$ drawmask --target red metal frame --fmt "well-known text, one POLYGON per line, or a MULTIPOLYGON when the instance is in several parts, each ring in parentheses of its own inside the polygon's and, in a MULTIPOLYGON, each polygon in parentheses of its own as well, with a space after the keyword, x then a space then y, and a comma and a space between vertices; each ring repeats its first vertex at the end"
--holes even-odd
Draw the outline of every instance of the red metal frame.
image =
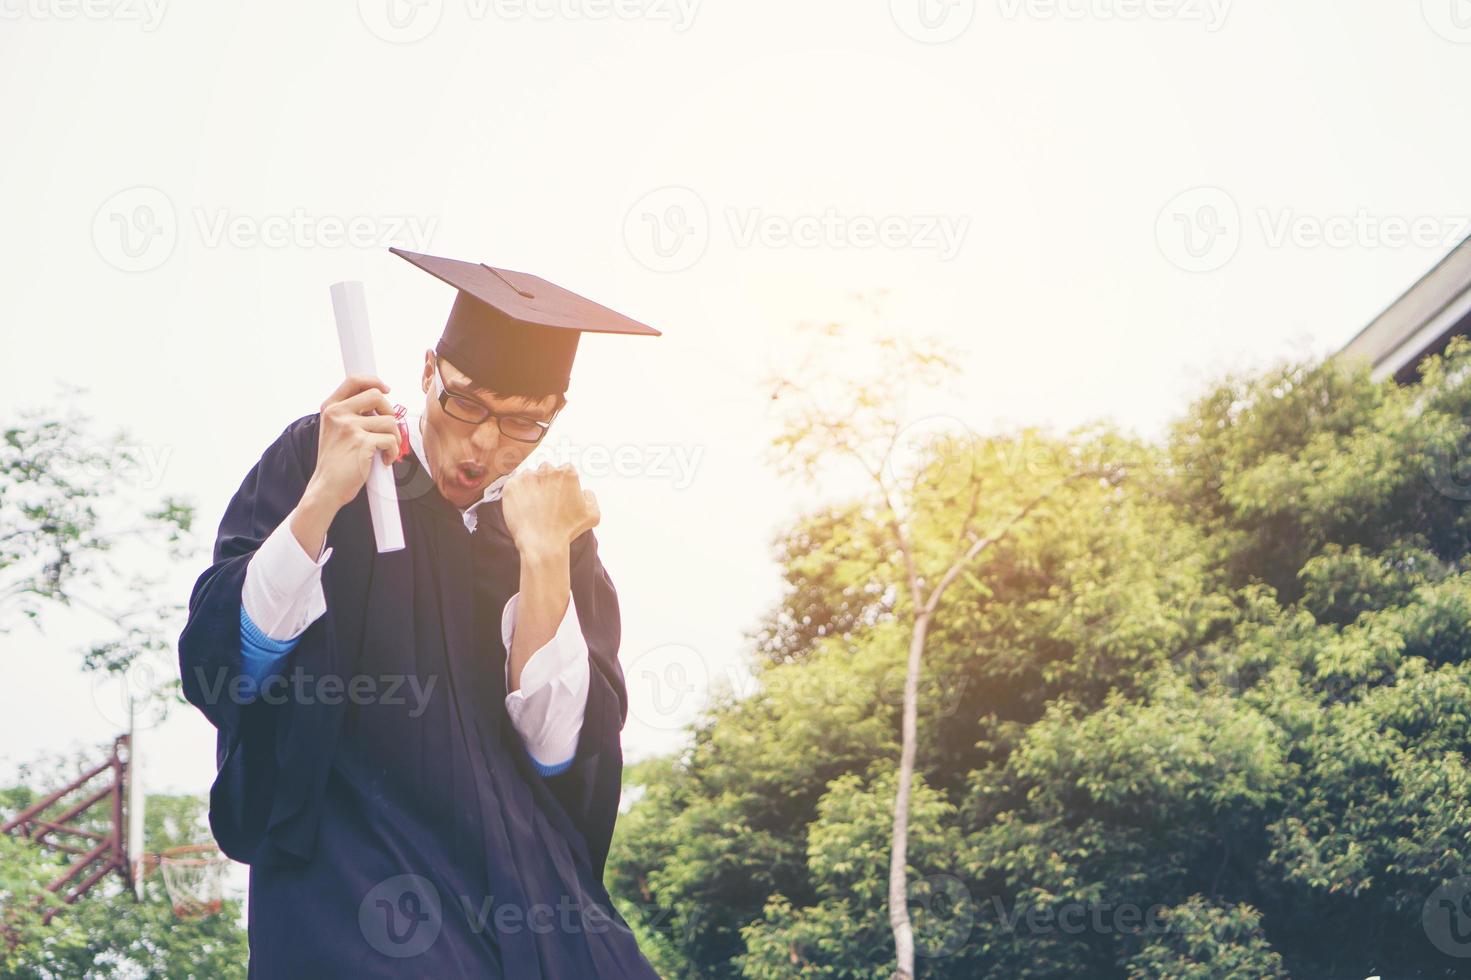
MULTIPOLYGON (((131 753, 129 735, 121 735, 114 740, 110 757, 65 786, 41 799, 0 826, 0 832, 27 839, 41 847, 77 856, 65 871, 46 885, 45 889, 61 897, 64 904, 73 904, 112 871, 118 871, 126 884, 132 881, 125 843, 125 800, 131 753), (104 834, 84 829, 71 823, 105 800, 110 800, 110 831, 104 834), (72 794, 84 791, 105 773, 108 781, 65 809, 48 817, 42 815, 72 794), (54 835, 70 836, 92 844, 90 848, 48 839, 54 835), (80 881, 71 885, 80 876, 80 881)), ((52 908, 43 918, 48 923, 57 910, 52 908)))

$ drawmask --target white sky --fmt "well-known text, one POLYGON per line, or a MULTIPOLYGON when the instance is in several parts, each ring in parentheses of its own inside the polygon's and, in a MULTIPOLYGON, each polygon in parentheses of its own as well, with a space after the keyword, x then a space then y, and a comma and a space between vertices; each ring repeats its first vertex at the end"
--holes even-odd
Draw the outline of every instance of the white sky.
MULTIPOLYGON (((670 709, 648 677, 693 685, 738 674, 744 636, 778 591, 768 542, 813 494, 776 479, 762 457, 772 426, 758 379, 783 361, 783 342, 799 321, 853 316, 856 292, 885 289, 891 329, 937 332, 968 350, 963 395, 944 407, 979 428, 1106 419, 1152 434, 1220 370, 1337 348, 1466 234, 1471 201, 1463 94, 1471 87, 1471 2, 1062 0, 771 2, 500 3, 476 0, 202 3, 102 0, 0 0, 0 216, 0 419, 55 398, 60 377, 85 385, 93 413, 128 428, 160 468, 141 490, 193 498, 206 546, 230 495, 264 446, 292 419, 313 411, 341 376, 326 287, 348 277, 366 281, 382 375, 405 396, 452 300, 448 289, 387 253, 387 244, 535 272, 664 330, 663 339, 587 339, 554 444, 590 470, 586 447, 619 448, 651 463, 644 474, 586 473, 603 504, 602 553, 624 605, 624 662, 635 696, 629 757, 671 748, 689 703, 670 709), (661 452, 698 463, 690 480, 654 467, 661 452)), ((56 613, 43 635, 25 626, 0 636, 0 766, 107 740, 122 722, 69 651, 95 625, 79 613, 56 613)), ((213 731, 190 709, 178 709, 150 740, 152 785, 203 791, 213 774, 213 731)), ((207 558, 174 570, 180 602, 207 558)))

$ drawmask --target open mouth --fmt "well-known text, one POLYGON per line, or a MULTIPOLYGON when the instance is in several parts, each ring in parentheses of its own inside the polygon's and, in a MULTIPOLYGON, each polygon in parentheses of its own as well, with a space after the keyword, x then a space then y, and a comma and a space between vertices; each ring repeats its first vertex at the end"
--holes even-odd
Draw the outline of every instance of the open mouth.
POLYGON ((463 487, 467 489, 475 487, 482 481, 486 473, 485 467, 472 463, 461 463, 455 470, 456 477, 463 487))

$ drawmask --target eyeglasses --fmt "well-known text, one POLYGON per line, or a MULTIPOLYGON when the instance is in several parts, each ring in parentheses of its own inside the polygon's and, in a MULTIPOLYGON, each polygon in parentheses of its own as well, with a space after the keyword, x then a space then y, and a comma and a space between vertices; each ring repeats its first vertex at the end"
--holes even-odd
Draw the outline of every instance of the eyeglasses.
POLYGON ((437 390, 437 398, 443 410, 452 418, 475 425, 483 424, 493 419, 497 421, 499 430, 506 437, 516 441, 533 444, 539 443, 548 431, 551 421, 542 421, 522 415, 496 413, 477 400, 447 390, 440 374, 438 355, 434 359, 434 373, 437 390))

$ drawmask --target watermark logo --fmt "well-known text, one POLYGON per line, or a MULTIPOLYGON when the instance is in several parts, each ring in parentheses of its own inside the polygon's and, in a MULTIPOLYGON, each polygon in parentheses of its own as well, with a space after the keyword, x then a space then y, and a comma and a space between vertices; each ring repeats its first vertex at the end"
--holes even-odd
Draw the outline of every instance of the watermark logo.
POLYGON ((532 456, 521 463, 521 469, 529 469, 543 461, 556 465, 572 465, 583 477, 595 479, 611 478, 656 480, 669 483, 675 490, 687 490, 694 482, 703 457, 703 445, 626 443, 613 446, 602 444, 583 445, 564 438, 543 443, 532 456))
POLYGON ((1471 500, 1471 419, 1463 418, 1456 422, 1450 433, 1451 444, 1440 444, 1432 447, 1428 453, 1425 463, 1426 476, 1433 488, 1440 494, 1451 499, 1463 501, 1471 500))
POLYGON ((1471 43, 1471 0, 1421 0, 1421 12, 1426 22, 1437 35, 1453 43, 1462 44, 1471 43))
POLYGON ((969 486, 974 479, 978 444, 977 436, 965 422, 952 416, 935 415, 923 417, 907 424, 895 435, 891 450, 884 460, 885 476, 899 486, 916 486, 923 480, 929 486, 948 489, 969 486))
MULTIPOLYGON (((542 936, 604 935, 617 931, 629 936, 631 929, 611 905, 587 901, 587 895, 559 894, 554 900, 525 903, 500 901, 490 894, 442 894, 432 881, 418 874, 402 874, 387 879, 370 889, 359 906, 359 929, 372 947, 387 956, 404 959, 422 954, 437 940, 449 915, 454 926, 462 925, 474 936, 492 932, 502 937, 526 933, 542 936)), ((660 910, 641 907, 646 921, 660 910)))
POLYGON ((165 0, 0 0, 0 20, 71 21, 79 19, 139 24, 143 32, 150 33, 157 29, 163 18, 167 4, 165 0))
POLYGON ((436 29, 443 15, 443 0, 358 0, 358 14, 363 23, 373 35, 386 42, 394 44, 409 44, 424 39, 436 29))
POLYGON ((158 268, 172 255, 178 240, 178 222, 173 204, 167 194, 155 187, 140 185, 118 191, 100 206, 94 216, 92 230, 93 243, 100 256, 111 266, 125 272, 143 272, 158 268))
POLYGON ((1464 239, 1471 224, 1465 216, 1377 214, 1362 207, 1351 213, 1323 215, 1301 213, 1292 208, 1262 209, 1257 212, 1259 225, 1266 244, 1273 249, 1289 246, 1306 249, 1323 247, 1339 249, 1356 248, 1370 249, 1415 247, 1422 249, 1450 248, 1464 239))
POLYGON ((1163 255, 1174 265, 1188 272, 1210 272, 1224 267, 1235 255, 1242 239, 1242 226, 1239 208, 1231 195, 1219 187, 1201 185, 1174 196, 1161 210, 1156 221, 1156 240, 1163 255))
POLYGON ((1163 256, 1174 265, 1188 272, 1210 272, 1222 268, 1234 257, 1247 232, 1269 249, 1399 249, 1410 247, 1430 251, 1446 251, 1463 241, 1471 230, 1471 215, 1378 213, 1363 207, 1335 213, 1310 213, 1291 207, 1256 207, 1245 216, 1230 193, 1218 187, 1196 187, 1175 196, 1161 211, 1156 221, 1156 237, 1163 256))
POLYGON ((1459 958, 1471 958, 1471 876, 1461 876, 1441 885, 1427 898, 1422 911, 1422 924, 1429 939, 1438 950, 1449 956, 1459 958))
POLYGON ((915 954, 925 958, 939 958, 954 955, 963 949, 969 940, 975 923, 975 906, 969 889, 956 877, 944 873, 911 880, 907 888, 907 898, 914 931, 915 954))
POLYGON ((1209 34, 1220 30, 1229 15, 1232 0, 997 0, 1001 15, 1005 20, 1015 20, 1021 17, 1034 20, 1052 20, 1138 23, 1146 21, 1163 22, 1202 23, 1209 34))
MULTIPOLYGON (((772 212, 760 207, 728 207, 723 213, 724 232, 735 248, 798 249, 875 249, 932 251, 944 262, 959 255, 971 223, 969 215, 929 214, 847 214, 831 206, 819 212, 792 214, 772 212)), ((626 214, 623 228, 626 247, 637 262, 656 272, 678 272, 692 267, 704 254, 717 227, 703 198, 691 188, 670 186, 654 190, 641 197, 626 214)))
POLYGON ((359 928, 370 946, 381 954, 395 958, 408 958, 420 955, 429 949, 439 936, 443 923, 441 898, 435 885, 425 877, 415 874, 403 874, 384 880, 368 891, 360 905, 359 914, 359 928))
POLYGON ((684 729, 694 722, 706 704, 711 687, 710 670, 703 657, 693 648, 680 644, 666 644, 646 651, 625 665, 625 676, 630 698, 630 713, 640 722, 651 728, 668 731, 684 729))
POLYGON ((894 22, 904 34, 917 41, 927 44, 940 44, 956 39, 970 27, 976 14, 976 0, 890 0, 890 13, 894 22))
POLYGON ((99 713, 109 724, 121 730, 154 728, 167 718, 169 702, 169 685, 175 674, 141 655, 134 658, 124 670, 98 670, 92 672, 92 692, 94 703, 99 713))
MULTIPOLYGON (((469 22, 478 23, 489 19, 501 23, 520 21, 640 21, 669 23, 677 34, 687 31, 694 22, 699 0, 465 0, 462 14, 469 22)), ((422 40, 439 28, 444 12, 444 0, 358 0, 359 16, 371 34, 388 43, 409 44, 422 40)))
POLYGON ((863 214, 849 215, 830 207, 819 213, 792 215, 769 213, 760 208, 728 209, 727 219, 734 244, 741 249, 758 245, 769 249, 798 248, 921 250, 935 251, 943 261, 952 260, 958 254, 970 225, 970 216, 936 214, 875 216, 863 214))
POLYGON ((299 207, 288 213, 242 214, 226 209, 193 208, 192 214, 200 242, 207 248, 229 247, 241 249, 256 248, 328 248, 375 249, 397 244, 416 250, 427 247, 437 225, 438 218, 407 215, 357 215, 313 214, 299 207))
POLYGON ((52 472, 59 477, 79 483, 108 481, 113 487, 132 486, 149 491, 156 490, 162 486, 174 449, 171 444, 143 443, 132 445, 113 443, 107 444, 77 445, 73 453, 55 457, 49 465, 52 472))
POLYGON ((529 20, 538 21, 609 20, 667 22, 677 34, 687 31, 693 23, 699 0, 466 0, 470 19, 478 21, 490 16, 499 21, 529 20))
POLYGON ((677 272, 690 268, 702 257, 709 243, 711 226, 708 209, 699 194, 687 187, 667 186, 649 192, 637 200, 626 214, 624 221, 624 241, 631 255, 641 264, 654 272, 677 272))
POLYGON ((346 703, 361 707, 375 705, 407 709, 408 717, 418 719, 428 708, 439 678, 436 673, 423 678, 416 674, 356 674, 346 676, 334 673, 314 674, 298 664, 286 673, 273 673, 259 679, 245 673, 231 673, 226 667, 217 667, 212 672, 199 665, 194 669, 192 678, 199 698, 209 705, 228 703, 244 705, 259 701, 273 705, 295 704, 336 706, 346 703))
POLYGON ((1160 904, 1143 907, 1131 902, 1085 902, 1068 901, 1049 904, 1034 904, 1021 900, 1009 904, 999 897, 992 896, 986 906, 996 925, 1007 934, 1021 937, 1097 935, 1162 935, 1166 927, 1167 907, 1160 904))
POLYGON ((92 237, 99 255, 111 266, 125 272, 146 272, 160 267, 172 256, 182 232, 191 233, 204 248, 279 248, 376 249, 396 244, 416 251, 426 249, 438 224, 438 217, 391 214, 314 214, 299 206, 288 212, 259 214, 239 213, 227 208, 190 208, 187 221, 181 221, 169 196, 157 187, 137 186, 120 191, 104 202, 93 217, 92 237))
MULTIPOLYGON (((904 664, 894 664, 881 675, 872 689, 866 684, 828 682, 814 688, 803 686, 798 687, 798 699, 819 705, 836 705, 851 704, 863 707, 878 705, 889 706, 898 711, 902 711, 907 680, 907 670, 904 664)), ((933 676, 921 679, 921 699, 928 717, 941 718, 952 718, 964 703, 971 683, 962 675, 942 678, 933 676)), ((746 685, 755 691, 756 683, 746 685)))
MULTIPOLYGON (((762 678, 737 662, 711 665, 695 648, 672 642, 652 648, 624 662, 624 673, 630 701, 629 720, 659 731, 678 731, 693 726, 718 692, 742 701, 759 695, 763 689, 762 678)), ((809 706, 825 708, 852 707, 867 712, 902 708, 907 676, 904 664, 893 665, 879 674, 854 675, 810 672, 786 675, 782 682, 782 702, 790 708, 809 706)), ((952 717, 965 703, 969 683, 963 678, 925 680, 922 697, 929 710, 938 717, 952 717)))

